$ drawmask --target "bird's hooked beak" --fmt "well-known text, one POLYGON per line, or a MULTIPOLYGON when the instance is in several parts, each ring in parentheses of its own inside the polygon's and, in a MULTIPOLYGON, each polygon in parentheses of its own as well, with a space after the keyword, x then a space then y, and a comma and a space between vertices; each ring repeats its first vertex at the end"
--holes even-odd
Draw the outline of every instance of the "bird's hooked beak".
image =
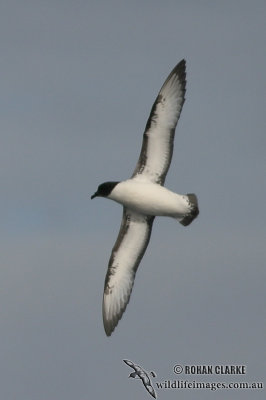
POLYGON ((92 199, 98 196, 98 192, 96 192, 91 196, 91 200, 92 199))

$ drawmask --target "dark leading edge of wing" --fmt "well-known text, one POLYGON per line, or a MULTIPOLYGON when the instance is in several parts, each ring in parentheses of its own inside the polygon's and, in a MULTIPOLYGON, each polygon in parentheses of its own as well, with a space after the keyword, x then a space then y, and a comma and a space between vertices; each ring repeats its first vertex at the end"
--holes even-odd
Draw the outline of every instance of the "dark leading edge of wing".
POLYGON ((151 181, 163 185, 170 165, 173 151, 175 129, 185 100, 186 82, 186 62, 183 60, 177 64, 168 77, 162 87, 152 107, 150 115, 148 119, 143 137, 142 147, 138 162, 132 177, 139 175, 144 176, 151 181))

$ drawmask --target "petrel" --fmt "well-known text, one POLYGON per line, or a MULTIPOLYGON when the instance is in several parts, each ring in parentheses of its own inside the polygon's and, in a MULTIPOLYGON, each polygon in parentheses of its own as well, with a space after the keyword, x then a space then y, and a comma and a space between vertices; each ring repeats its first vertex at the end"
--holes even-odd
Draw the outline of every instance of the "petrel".
POLYGON ((123 181, 109 181, 101 184, 91 198, 104 197, 120 203, 123 207, 123 215, 119 233, 112 251, 105 280, 103 299, 103 321, 106 335, 110 336, 121 318, 129 301, 133 286, 136 272, 149 242, 153 223, 155 216, 166 216, 174 218, 184 226, 188 225, 196 218, 199 213, 197 197, 193 194, 180 195, 171 191, 164 187, 165 180, 172 158, 175 130, 185 100, 186 84, 186 63, 183 58, 175 67, 165 81, 153 105, 144 131, 141 152, 135 169, 131 178, 123 181))
MULTIPOLYGON (((142 382, 147 391, 151 394, 152 397, 157 398, 156 393, 153 386, 152 385, 151 378, 150 380, 149 375, 143 368, 129 360, 124 359, 123 361, 129 366, 134 369, 135 372, 130 373, 129 378, 137 378, 141 379, 142 382)), ((155 375, 152 371, 150 375, 155 376, 155 375)))

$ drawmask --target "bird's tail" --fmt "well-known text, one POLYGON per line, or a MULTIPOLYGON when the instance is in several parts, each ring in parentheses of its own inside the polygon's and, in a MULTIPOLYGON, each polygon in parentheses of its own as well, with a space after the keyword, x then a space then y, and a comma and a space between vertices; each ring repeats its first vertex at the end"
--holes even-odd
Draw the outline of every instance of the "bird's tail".
POLYGON ((191 193, 186 195, 188 199, 189 203, 189 207, 190 209, 189 213, 184 216, 179 222, 184 226, 188 226, 198 215, 199 214, 198 201, 196 195, 191 193))

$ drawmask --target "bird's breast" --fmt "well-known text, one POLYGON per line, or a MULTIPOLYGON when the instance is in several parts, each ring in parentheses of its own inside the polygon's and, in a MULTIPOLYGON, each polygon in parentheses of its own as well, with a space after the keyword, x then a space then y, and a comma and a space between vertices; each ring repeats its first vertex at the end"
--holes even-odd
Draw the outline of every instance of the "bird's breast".
POLYGON ((136 212, 147 215, 162 216, 170 216, 175 218, 188 212, 188 202, 186 196, 180 195, 169 190, 164 187, 157 184, 142 182, 132 179, 120 182, 113 190, 108 197, 113 200, 136 212))

